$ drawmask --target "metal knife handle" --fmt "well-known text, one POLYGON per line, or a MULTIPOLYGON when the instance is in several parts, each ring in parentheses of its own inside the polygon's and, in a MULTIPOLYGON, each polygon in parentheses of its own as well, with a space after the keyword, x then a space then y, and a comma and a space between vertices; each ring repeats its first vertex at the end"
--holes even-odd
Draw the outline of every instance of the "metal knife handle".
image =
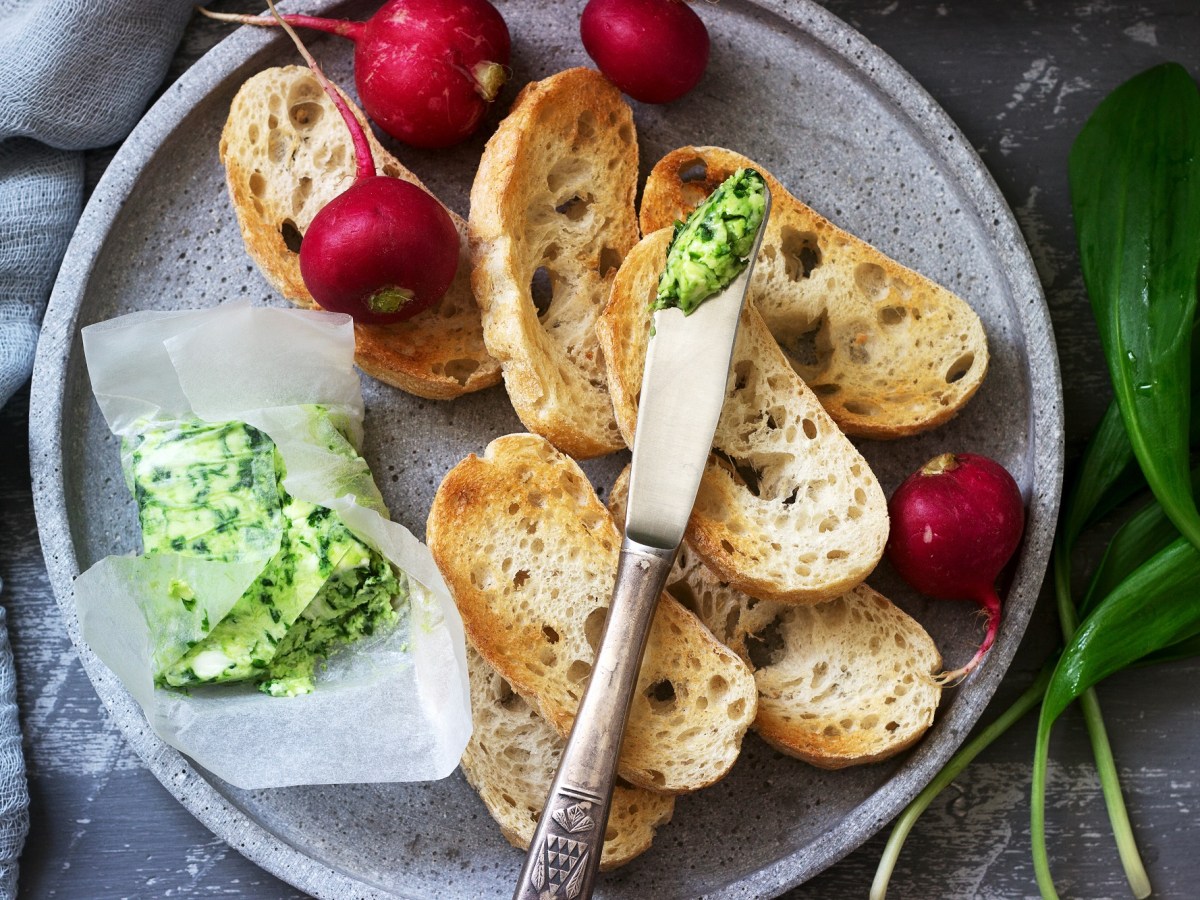
POLYGON ((677 551, 651 547, 626 538, 621 550, 616 581, 605 628, 585 692, 514 893, 514 900, 575 900, 591 896, 603 845, 620 748, 652 618, 677 551))

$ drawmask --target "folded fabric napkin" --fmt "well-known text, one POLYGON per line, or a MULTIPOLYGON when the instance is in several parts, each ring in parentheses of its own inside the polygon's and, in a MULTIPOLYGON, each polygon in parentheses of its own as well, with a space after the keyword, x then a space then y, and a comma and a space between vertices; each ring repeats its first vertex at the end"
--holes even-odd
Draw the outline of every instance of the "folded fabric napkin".
MULTIPOLYGON (((193 8, 190 0, 0 0, 0 407, 30 377, 40 320, 54 279, 81 210, 84 177, 83 150, 116 144, 130 132, 161 82, 193 8)), ((18 858, 28 829, 28 798, 15 697, 15 680, 4 612, 0 607, 0 898, 15 897, 18 858)))
POLYGON ((0 406, 29 377, 41 314, 68 241, 80 213, 84 174, 82 150, 117 144, 130 132, 163 78, 193 7, 190 2, 153 0, 0 0, 0 406))

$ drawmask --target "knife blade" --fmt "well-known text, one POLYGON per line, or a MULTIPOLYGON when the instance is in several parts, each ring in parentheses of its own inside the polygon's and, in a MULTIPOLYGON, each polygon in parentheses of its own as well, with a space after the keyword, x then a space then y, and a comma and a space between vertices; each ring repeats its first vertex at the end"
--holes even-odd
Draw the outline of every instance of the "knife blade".
POLYGON ((763 216, 744 270, 719 292, 686 316, 676 307, 656 310, 646 359, 633 450, 625 532, 610 609, 585 692, 514 893, 514 900, 585 900, 591 896, 601 856, 620 747, 654 611, 682 541, 724 403, 735 339, 747 290, 770 211, 770 191, 766 191, 763 216))
MULTIPOLYGON (((647 352, 634 442, 625 534, 642 544, 673 549, 681 543, 711 447, 725 397, 735 339, 746 293, 764 229, 760 227, 748 265, 723 291, 703 302, 689 317, 676 307, 656 310, 647 352)), ((769 214, 770 199, 767 193, 763 224, 769 214)))

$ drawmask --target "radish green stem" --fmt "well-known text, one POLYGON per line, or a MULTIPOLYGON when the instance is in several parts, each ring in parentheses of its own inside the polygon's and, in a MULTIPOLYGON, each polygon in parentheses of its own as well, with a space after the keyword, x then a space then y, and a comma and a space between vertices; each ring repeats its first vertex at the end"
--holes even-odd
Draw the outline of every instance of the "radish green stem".
MULTIPOLYGON (((1091 743, 1102 790, 1118 851, 1127 880, 1134 896, 1141 900, 1151 894, 1151 885, 1138 849, 1121 791, 1117 770, 1095 690, 1090 688, 1079 699, 1091 743)), ((1049 863, 1045 833, 1045 802, 1050 723, 1040 724, 1035 754, 1031 800, 1031 835, 1035 873, 1043 898, 1057 898, 1049 863)), ((1078 617, 1070 591, 1070 552, 1065 540, 1060 540, 1054 554, 1053 566, 1056 602, 1064 640, 1069 642, 1078 626, 1078 617)))
MULTIPOLYGON (((278 17, 289 24, 356 40, 363 27, 362 22, 326 18, 295 14, 278 17)), ((201 6, 196 6, 196 11, 211 19, 224 22, 258 26, 277 27, 281 24, 276 18, 229 13, 222 13, 211 11, 201 6)))
POLYGON ((880 861, 870 893, 870 900, 883 900, 903 843, 919 817, 938 795, 987 747, 1036 706, 1042 699, 1053 671, 1053 665, 1047 664, 1033 683, 1008 709, 976 736, 963 745, 951 758, 946 765, 922 792, 908 805, 897 820, 880 861))
POLYGON ((339 92, 326 77, 320 67, 292 27, 276 10, 273 0, 267 0, 268 5, 279 26, 288 34, 323 89, 340 113, 350 133, 354 149, 356 165, 356 181, 377 175, 372 152, 363 127, 351 111, 339 92))

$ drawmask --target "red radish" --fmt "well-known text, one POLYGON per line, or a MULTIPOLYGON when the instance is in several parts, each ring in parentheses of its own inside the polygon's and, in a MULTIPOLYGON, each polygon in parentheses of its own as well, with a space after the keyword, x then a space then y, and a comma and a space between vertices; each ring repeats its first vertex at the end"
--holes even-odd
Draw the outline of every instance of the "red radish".
POLYGON ((648 103, 668 103, 684 95, 698 83, 706 67, 709 54, 709 35, 700 17, 683 0, 588 0, 580 21, 581 38, 587 52, 607 78, 631 98, 648 103))
MULTIPOLYGON (((390 0, 364 23, 302 15, 286 15, 281 18, 289 24, 339 35, 355 42, 355 84, 365 112, 388 134, 415 147, 444 148, 467 138, 477 127, 508 76, 511 37, 500 13, 486 0, 390 0)), ((224 21, 270 26, 278 24, 274 19, 203 11, 207 16, 224 21)))
POLYGON ((411 183, 377 174, 371 149, 363 127, 288 24, 282 24, 349 128, 354 147, 356 170, 355 183, 324 206, 312 220, 302 240, 299 255, 300 272, 307 288, 322 309, 350 314, 357 322, 386 323, 408 319, 439 301, 449 287, 457 269, 459 246, 458 232, 445 209, 425 191, 411 183))
POLYGON ((994 582, 1019 545, 1024 527, 1024 510, 1020 490, 1010 473, 996 461, 981 455, 947 453, 933 458, 901 484, 889 502, 891 528, 886 550, 888 558, 905 581, 924 594, 939 600, 972 599, 987 613, 987 631, 981 647, 965 666, 937 677, 942 684, 958 682, 975 668, 995 641, 1001 615, 1001 605, 994 582))

